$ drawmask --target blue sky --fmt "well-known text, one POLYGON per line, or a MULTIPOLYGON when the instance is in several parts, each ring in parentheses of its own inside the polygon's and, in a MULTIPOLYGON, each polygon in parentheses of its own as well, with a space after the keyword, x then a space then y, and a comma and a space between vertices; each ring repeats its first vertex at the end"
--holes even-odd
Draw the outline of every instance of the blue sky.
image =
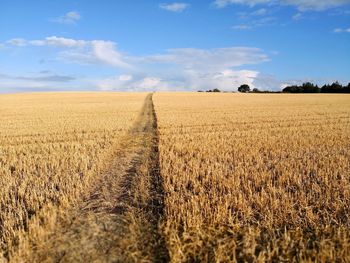
POLYGON ((98 1, 74 0, 0 0, 0 92, 75 90, 103 90, 138 91, 163 90, 203 90, 214 88, 225 90, 236 90, 239 85, 245 83, 257 88, 278 90, 286 85, 310 81, 322 84, 338 80, 346 85, 350 80, 350 0, 212 0, 172 1, 102 0, 98 1))

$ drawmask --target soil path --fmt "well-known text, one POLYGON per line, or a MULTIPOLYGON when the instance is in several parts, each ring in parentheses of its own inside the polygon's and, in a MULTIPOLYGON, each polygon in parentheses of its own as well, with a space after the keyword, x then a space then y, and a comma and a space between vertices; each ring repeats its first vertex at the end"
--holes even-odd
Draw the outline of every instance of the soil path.
POLYGON ((162 184, 159 172, 158 138, 157 129, 157 122, 152 99, 153 94, 149 94, 146 99, 141 113, 136 121, 120 144, 108 171, 100 176, 79 207, 69 211, 69 215, 65 221, 60 223, 45 244, 35 249, 35 261, 39 262, 165 262, 170 261, 163 237, 160 233, 159 228, 162 219, 163 205, 163 195, 162 184))

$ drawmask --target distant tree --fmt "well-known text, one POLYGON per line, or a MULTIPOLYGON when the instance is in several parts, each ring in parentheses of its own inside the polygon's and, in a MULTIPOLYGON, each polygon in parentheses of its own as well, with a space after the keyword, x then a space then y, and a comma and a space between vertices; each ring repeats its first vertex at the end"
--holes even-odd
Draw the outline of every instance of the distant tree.
POLYGON ((302 86, 301 89, 302 87, 302 92, 305 93, 318 93, 320 92, 320 88, 316 85, 312 84, 314 83, 307 82, 305 84, 304 82, 302 86))
MULTIPOLYGON (((259 89, 255 88, 251 92, 258 93, 282 93, 280 92, 287 93, 340 93, 350 93, 350 84, 349 82, 347 86, 341 84, 337 81, 331 84, 329 84, 323 85, 320 89, 317 85, 310 82, 306 82, 301 85, 291 85, 286 87, 281 91, 271 91, 267 90, 261 91, 259 89)), ((250 92, 250 88, 248 85, 244 84, 245 85, 241 85, 238 89, 239 92, 250 92)))
POLYGON ((239 92, 246 93, 250 91, 250 89, 249 85, 245 84, 244 84, 242 85, 238 88, 238 90, 239 92))
POLYGON ((347 83, 349 84, 345 87, 344 88, 344 92, 346 93, 350 93, 350 83, 347 83))
POLYGON ((316 93, 320 92, 320 88, 312 83, 308 82, 307 82, 305 83, 304 83, 300 86, 296 85, 288 86, 283 89, 283 92, 292 93, 316 93))
POLYGON ((257 93, 261 93, 261 92, 258 88, 254 88, 252 92, 257 93))
POLYGON ((211 89, 206 91, 207 92, 222 92, 218 89, 216 88, 212 90, 211 89))
POLYGON ((335 82, 330 85, 329 84, 325 85, 321 88, 321 92, 324 93, 341 93, 345 91, 345 90, 341 84, 337 81, 335 82))
POLYGON ((341 93, 343 90, 343 86, 338 82, 334 82, 330 87, 331 91, 333 91, 335 93, 341 93))
POLYGON ((326 84, 322 86, 321 89, 321 93, 330 93, 330 85, 328 84, 326 84))
POLYGON ((302 92, 302 88, 301 87, 296 85, 291 85, 293 86, 288 86, 283 89, 282 91, 288 93, 300 93, 302 92))

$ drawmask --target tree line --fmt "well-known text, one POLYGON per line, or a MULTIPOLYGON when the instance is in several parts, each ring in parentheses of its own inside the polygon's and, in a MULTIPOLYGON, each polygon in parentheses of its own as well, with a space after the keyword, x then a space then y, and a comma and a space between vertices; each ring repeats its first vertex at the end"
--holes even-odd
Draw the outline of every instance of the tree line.
POLYGON ((327 84, 322 86, 323 87, 317 87, 319 86, 309 82, 307 82, 300 85, 294 85, 285 87, 282 91, 284 92, 291 93, 350 93, 350 83, 346 86, 341 85, 339 82, 335 82, 331 84, 327 84))
MULTIPOLYGON (((244 84, 239 87, 238 88, 238 92, 245 93, 300 93, 350 93, 350 83, 346 86, 344 86, 338 82, 335 82, 331 84, 326 84, 321 87, 310 82, 306 82, 301 85, 293 85, 285 87, 282 91, 272 91, 266 90, 262 91, 256 88, 255 87, 252 91, 249 85, 245 84, 244 84)), ((208 90, 205 92, 222 92, 218 89, 216 88, 212 90, 208 90)), ((204 92, 202 91, 197 91, 200 92, 204 92)))

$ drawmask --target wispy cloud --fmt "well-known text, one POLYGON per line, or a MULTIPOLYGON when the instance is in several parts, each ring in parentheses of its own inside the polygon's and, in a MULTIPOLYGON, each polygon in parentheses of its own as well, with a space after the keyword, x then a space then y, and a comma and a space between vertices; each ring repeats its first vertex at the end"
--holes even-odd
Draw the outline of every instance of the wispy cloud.
POLYGON ((321 11, 341 6, 345 5, 350 4, 350 0, 282 0, 281 3, 285 5, 290 5, 295 6, 301 11, 306 11, 310 10, 317 11, 321 11))
POLYGON ((77 47, 81 47, 86 46, 88 42, 83 40, 78 40, 61 37, 53 36, 46 37, 46 38, 42 40, 33 40, 28 42, 28 44, 35 46, 47 46, 64 47, 73 48, 77 47))
POLYGON ((299 12, 294 15, 292 17, 293 20, 301 20, 303 18, 303 14, 299 12))
POLYGON ((71 47, 69 48, 77 47, 81 47, 87 45, 87 41, 80 40, 76 40, 67 38, 52 36, 48 37, 44 38, 46 39, 34 40, 28 40, 21 38, 17 38, 11 39, 6 42, 9 45, 17 46, 22 47, 31 45, 32 46, 44 46, 65 47, 71 47))
POLYGON ((277 22, 277 18, 271 15, 275 12, 272 9, 262 8, 259 9, 257 9, 250 11, 242 12, 238 12, 236 13, 237 17, 240 21, 241 22, 236 25, 232 26, 232 29, 237 30, 246 30, 264 26, 275 25, 277 22))
POLYGON ((159 54, 147 56, 141 59, 145 62, 151 63, 174 64, 178 65, 183 68, 188 69, 213 70, 222 70, 227 68, 236 67, 249 64, 256 64, 268 61, 269 57, 259 48, 243 47, 230 47, 226 48, 206 49, 187 48, 170 49, 164 54, 159 54))
POLYGON ((131 75, 119 75, 113 76, 108 78, 102 79, 93 80, 98 90, 105 91, 121 90, 126 91, 163 91, 170 90, 175 87, 171 87, 171 83, 166 81, 159 77, 150 76, 142 77, 135 77, 131 75))
POLYGON ((76 78, 72 76, 62 75, 49 75, 45 76, 26 76, 16 77, 13 79, 24 80, 37 81, 42 82, 40 81, 49 82, 69 82, 75 80, 76 78))
POLYGON ((117 49, 117 44, 111 41, 97 40, 88 41, 72 39, 61 37, 51 36, 44 39, 34 40, 27 40, 20 38, 11 39, 6 42, 9 45, 20 47, 29 46, 47 46, 61 48, 66 49, 60 53, 60 57, 69 61, 87 64, 101 63, 123 68, 128 68, 131 66, 124 61, 123 55, 117 49))
POLYGON ((255 11, 254 11, 250 14, 253 16, 263 16, 268 14, 268 10, 266 8, 263 8, 259 9, 255 11))
POLYGON ((176 2, 174 3, 163 3, 159 5, 160 8, 168 11, 175 12, 181 12, 188 8, 189 8, 189 4, 185 3, 176 2))
POLYGON ((6 42, 8 44, 15 46, 26 46, 27 44, 26 40, 21 38, 13 38, 15 39, 11 39, 6 42))
POLYGON ((256 48, 238 47, 233 47, 229 48, 205 49, 184 48, 180 49, 171 49, 162 54, 156 54, 147 56, 130 58, 141 67, 137 74, 122 80, 120 76, 97 82, 99 87, 104 90, 109 89, 140 90, 189 90, 210 89, 215 87, 224 90, 233 90, 241 84, 246 83, 254 87, 254 81, 259 75, 259 71, 245 70, 235 70, 234 68, 245 65, 262 63, 269 60, 268 56, 261 50, 256 48))
POLYGON ((232 29, 237 30, 248 30, 259 27, 275 25, 277 24, 277 19, 274 17, 270 16, 266 16, 264 17, 260 17, 256 19, 254 18, 250 19, 242 18, 241 19, 243 23, 241 24, 236 25, 232 26, 232 29))
POLYGON ((121 52, 117 50, 117 44, 111 41, 95 40, 90 42, 91 48, 91 53, 93 57, 102 62, 106 63, 110 65, 119 67, 124 68, 129 68, 132 66, 126 62, 125 63, 124 56, 121 52))
POLYGON ((34 73, 28 73, 21 75, 4 74, 0 74, 0 92, 19 91, 21 92, 26 91, 48 91, 69 90, 73 88, 79 89, 79 81, 76 76, 55 73, 48 70, 45 70, 40 72, 34 73))
POLYGON ((314 11, 321 11, 341 6, 345 5, 350 4, 350 0, 215 0, 214 3, 218 8, 222 8, 232 4, 238 4, 247 5, 251 7, 264 4, 271 5, 288 5, 295 6, 298 10, 303 11, 313 10, 314 11))
POLYGON ((350 28, 337 28, 332 31, 335 33, 350 33, 350 28))
MULTIPOLYGON (((230 47, 209 49, 187 48, 170 49, 160 53, 141 56, 133 56, 119 51, 115 42, 103 40, 91 40, 93 41, 71 39, 53 36, 37 40, 30 40, 22 39, 18 41, 11 40, 7 41, 7 45, 11 45, 15 48, 24 48, 30 46, 39 48, 52 47, 57 51, 57 62, 63 61, 72 63, 85 64, 96 66, 103 64, 116 68, 120 71, 120 75, 100 79, 84 80, 86 85, 94 86, 98 89, 103 90, 166 90, 171 89, 192 90, 217 87, 223 90, 232 90, 237 86, 244 83, 254 86, 254 81, 259 75, 259 71, 238 69, 238 67, 266 62, 270 60, 269 56, 261 49, 252 47, 230 47)), ((43 82, 47 87, 49 82, 68 82, 75 81, 73 77, 45 72, 45 75, 33 76, 23 76, 11 79, 18 81, 22 84, 27 81, 33 84, 37 83, 39 88, 43 82)))
POLYGON ((269 3, 272 1, 270 0, 215 0, 214 3, 218 8, 222 8, 232 4, 244 4, 252 7, 255 6, 259 4, 264 4, 269 3))
POLYGON ((78 12, 74 11, 70 11, 63 15, 52 19, 50 20, 53 22, 64 24, 74 24, 81 19, 81 15, 78 12))
POLYGON ((29 74, 20 76, 16 75, 4 74, 0 74, 0 79, 4 79, 21 80, 27 81, 48 82, 68 82, 76 80, 76 77, 69 75, 56 74, 50 71, 44 71, 34 74, 29 74))
POLYGON ((232 26, 232 29, 237 30, 248 30, 252 29, 252 26, 248 25, 240 24, 242 25, 238 25, 232 26))

